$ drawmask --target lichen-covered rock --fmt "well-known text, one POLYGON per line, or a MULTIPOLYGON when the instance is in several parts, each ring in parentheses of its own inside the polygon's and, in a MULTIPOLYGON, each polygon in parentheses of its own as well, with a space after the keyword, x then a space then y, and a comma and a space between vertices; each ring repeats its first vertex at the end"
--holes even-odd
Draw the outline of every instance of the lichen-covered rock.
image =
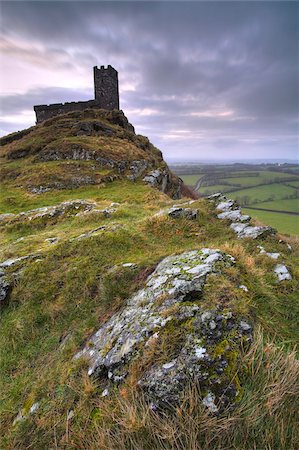
POLYGON ((137 161, 137 160, 131 163, 129 167, 131 174, 126 177, 132 181, 134 181, 142 175, 148 168, 152 166, 148 161, 144 160, 137 161))
POLYGON ((286 280, 291 280, 292 278, 287 268, 284 264, 277 264, 275 267, 274 271, 277 277, 279 282, 286 280))
POLYGON ((154 405, 159 406, 176 403, 180 398, 189 381, 193 378, 200 382, 203 389, 215 396, 217 410, 236 399, 239 389, 236 383, 232 381, 230 370, 236 370, 240 343, 251 339, 251 325, 245 330, 241 320, 228 310, 204 310, 200 304, 200 299, 205 283, 207 275, 220 273, 223 268, 234 264, 234 258, 218 250, 205 248, 168 257, 161 261, 154 272, 148 278, 144 288, 140 290, 128 300, 123 310, 112 317, 95 333, 75 358, 86 357, 89 362, 88 374, 106 379, 110 383, 119 383, 127 376, 130 362, 136 358, 142 358, 143 352, 153 340, 158 340, 169 333, 172 327, 181 327, 182 335, 180 346, 175 355, 165 355, 171 359, 160 365, 153 365, 141 378, 139 384, 145 391, 154 405))
POLYGON ((255 239, 258 237, 264 237, 270 234, 275 234, 276 230, 271 227, 267 226, 254 226, 250 225, 250 216, 246 215, 242 215, 241 210, 239 206, 236 201, 227 198, 219 192, 208 197, 208 201, 212 203, 216 206, 216 211, 224 211, 216 216, 221 220, 227 219, 232 221, 230 227, 237 234, 238 238, 250 238, 255 239))
POLYGON ((226 212, 230 212, 234 210, 239 210, 239 206, 238 205, 234 200, 229 199, 221 201, 221 202, 217 204, 216 210, 218 210, 226 212))
POLYGON ((251 219, 249 215, 242 215, 241 210, 239 209, 231 211, 226 211, 217 215, 218 218, 224 220, 229 220, 233 222, 247 222, 251 219))
POLYGON ((199 382, 202 393, 207 392, 207 396, 213 397, 213 406, 206 404, 207 397, 203 398, 203 403, 213 412, 218 412, 228 405, 234 402, 239 393, 238 383, 234 383, 228 374, 232 372, 231 358, 238 359, 236 350, 242 341, 251 339, 252 328, 246 321, 238 321, 232 313, 224 313, 219 310, 212 310, 203 312, 199 309, 189 324, 189 331, 186 335, 185 341, 176 358, 161 365, 154 366, 145 373, 139 384, 152 399, 154 407, 166 406, 177 403, 181 397, 182 391, 192 379, 199 382), (234 346, 226 339, 229 335, 234 336, 234 346))
POLYGON ((173 218, 184 218, 192 220, 196 219, 198 215, 198 210, 193 209, 189 208, 176 207, 172 207, 168 212, 168 215, 173 218))
POLYGON ((152 171, 146 175, 142 180, 153 187, 158 189, 163 192, 167 194, 174 199, 178 199, 181 198, 182 192, 181 194, 182 181, 171 173, 168 168, 166 169, 157 169, 152 171))
POLYGON ((230 226, 235 232, 237 234, 238 238, 250 238, 255 239, 258 237, 264 237, 268 235, 276 233, 275 232, 275 231, 272 227, 266 226, 252 226, 248 224, 238 223, 232 223, 230 226))

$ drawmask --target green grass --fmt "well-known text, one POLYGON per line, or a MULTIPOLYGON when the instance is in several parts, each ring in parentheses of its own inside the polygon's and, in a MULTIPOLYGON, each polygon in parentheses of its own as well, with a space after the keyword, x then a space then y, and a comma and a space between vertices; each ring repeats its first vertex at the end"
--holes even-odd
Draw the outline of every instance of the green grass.
MULTIPOLYGON (((238 185, 246 187, 249 186, 253 186, 261 184, 268 183, 271 181, 278 181, 290 178, 297 176, 295 175, 278 172, 264 171, 260 171, 260 175, 257 177, 245 177, 247 176, 237 177, 225 178, 224 180, 232 185, 238 185)), ((219 180, 220 182, 221 184, 221 180, 219 180)))
POLYGON ((261 207, 261 208, 285 211, 295 212, 299 213, 299 198, 294 198, 296 199, 291 199, 279 200, 267 202, 258 203, 257 205, 251 205, 254 206, 261 207))
POLYGON ((207 195, 211 195, 211 194, 220 192, 222 193, 230 190, 231 188, 230 186, 226 185, 217 184, 217 185, 208 186, 200 187, 199 192, 202 194, 207 195))
POLYGON ((205 175, 203 174, 197 174, 191 175, 188 174, 184 175, 179 175, 182 180, 183 180, 185 184, 192 186, 196 186, 195 185, 199 179, 200 179, 205 175))
POLYGON ((297 236, 299 236, 299 217, 294 215, 290 215, 277 212, 263 211, 253 210, 249 208, 242 208, 243 212, 255 218, 268 225, 273 227, 283 234, 287 234, 297 236))
POLYGON ((295 194, 296 190, 291 187, 285 185, 281 183, 276 183, 274 184, 261 186, 257 187, 253 187, 246 189, 234 191, 229 194, 231 198, 235 199, 244 197, 248 197, 249 201, 249 204, 257 203, 257 201, 264 201, 269 200, 272 196, 272 200, 279 200, 295 194))
POLYGON ((93 199, 96 201, 108 201, 115 202, 118 198, 121 202, 126 201, 142 202, 144 198, 144 194, 148 191, 145 185, 141 182, 135 183, 129 191, 120 187, 130 185, 129 181, 115 181, 112 183, 108 183, 104 186, 85 186, 74 189, 53 190, 40 194, 30 194, 22 189, 4 185, 1 186, 0 195, 0 213, 16 213, 45 206, 50 206, 65 201, 75 199, 93 199))
POLYGON ((299 188, 299 180, 297 181, 292 181, 287 183, 287 184, 292 186, 296 188, 299 188))

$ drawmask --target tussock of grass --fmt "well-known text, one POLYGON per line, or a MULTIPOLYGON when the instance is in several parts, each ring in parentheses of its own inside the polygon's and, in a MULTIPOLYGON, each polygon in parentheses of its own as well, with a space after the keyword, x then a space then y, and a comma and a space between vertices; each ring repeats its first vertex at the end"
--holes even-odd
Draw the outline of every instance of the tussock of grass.
MULTIPOLYGON (((249 352, 243 356, 243 381, 246 393, 235 409, 228 411, 221 417, 214 417, 208 414, 201 402, 201 394, 198 386, 192 382, 181 404, 176 408, 166 413, 152 411, 141 393, 133 386, 128 385, 119 392, 112 393, 109 399, 95 399, 93 386, 89 389, 89 400, 79 405, 80 417, 86 417, 85 421, 75 420, 64 424, 65 428, 64 439, 66 447, 91 449, 100 448, 127 450, 128 449, 186 449, 190 450, 219 449, 284 449, 296 450, 299 437, 296 421, 299 403, 293 400, 299 397, 299 366, 293 351, 287 355, 272 343, 266 341, 260 330, 256 330, 254 344, 249 352)), ((91 383, 85 379, 85 384, 91 383)))

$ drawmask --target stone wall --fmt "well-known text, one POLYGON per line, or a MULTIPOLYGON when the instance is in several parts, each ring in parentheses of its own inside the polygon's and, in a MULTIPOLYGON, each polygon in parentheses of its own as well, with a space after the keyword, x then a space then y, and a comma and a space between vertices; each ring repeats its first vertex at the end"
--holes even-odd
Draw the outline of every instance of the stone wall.
POLYGON ((88 100, 90 101, 75 102, 61 103, 46 105, 40 105, 34 106, 34 110, 36 114, 36 123, 44 122, 43 121, 54 117, 58 115, 65 114, 72 111, 82 111, 86 109, 95 108, 100 108, 101 106, 97 100, 88 100))
POLYGON ((72 111, 82 111, 86 109, 93 108, 112 110, 119 110, 119 100, 118 77, 118 73, 112 66, 108 65, 108 67, 101 66, 99 70, 97 66, 94 67, 94 83, 95 99, 93 100, 77 102, 59 103, 47 105, 37 105, 33 107, 36 114, 36 123, 39 123, 58 115, 65 114, 72 111))

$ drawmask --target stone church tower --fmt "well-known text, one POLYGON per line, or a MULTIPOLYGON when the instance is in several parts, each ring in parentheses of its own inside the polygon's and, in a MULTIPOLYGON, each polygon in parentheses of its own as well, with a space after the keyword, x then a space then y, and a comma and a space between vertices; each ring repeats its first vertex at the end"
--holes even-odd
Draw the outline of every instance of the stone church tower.
POLYGON ((102 65, 99 70, 97 66, 93 67, 94 75, 94 81, 95 99, 98 103, 100 108, 110 110, 119 109, 119 100, 118 77, 118 73, 110 64, 106 69, 102 65))

